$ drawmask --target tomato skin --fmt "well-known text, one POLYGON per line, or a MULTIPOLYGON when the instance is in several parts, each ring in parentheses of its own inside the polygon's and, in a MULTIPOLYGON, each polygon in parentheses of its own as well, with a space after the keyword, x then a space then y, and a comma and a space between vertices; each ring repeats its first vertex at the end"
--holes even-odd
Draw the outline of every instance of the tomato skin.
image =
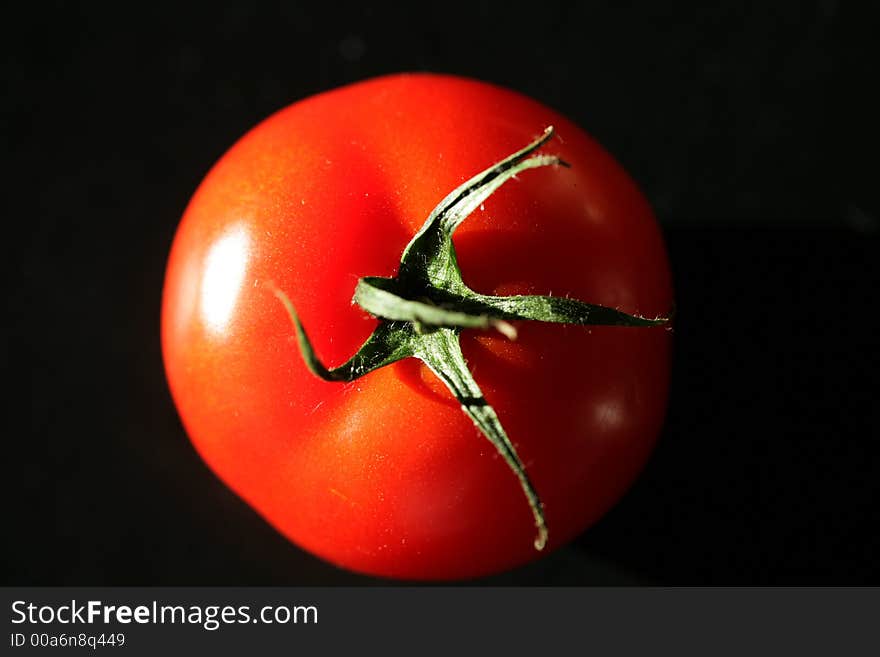
MULTIPOLYGON (((273 115, 242 138, 215 165, 194 195, 178 228, 167 267, 162 314, 163 355, 172 394, 193 445, 217 475, 291 541, 339 566, 374 575, 421 579, 463 578, 498 572, 535 559, 533 518, 515 478, 440 382, 418 360, 407 359, 346 385, 317 380, 302 363, 288 316, 272 291, 272 283, 292 298, 321 359, 334 366, 353 354, 377 323, 350 302, 358 277, 395 275, 402 250, 440 199, 469 177, 520 148, 551 124, 559 136, 542 150, 559 155, 573 166, 528 171, 499 190, 457 230, 454 240, 465 282, 481 293, 565 295, 644 316, 662 316, 672 308, 671 278, 661 235, 649 205, 623 169, 576 125, 535 101, 496 86, 451 76, 407 74, 378 78, 311 97, 273 115)), ((500 417, 544 503, 552 550, 596 521, 619 498, 642 468, 661 426, 666 405, 671 333, 665 328, 577 327, 521 322, 518 341, 466 330, 461 345, 475 378, 500 417)))

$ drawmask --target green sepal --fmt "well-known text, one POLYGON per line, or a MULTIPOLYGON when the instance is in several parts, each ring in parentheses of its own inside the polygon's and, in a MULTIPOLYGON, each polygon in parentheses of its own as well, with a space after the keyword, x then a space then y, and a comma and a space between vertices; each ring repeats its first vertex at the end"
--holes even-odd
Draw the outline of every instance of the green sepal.
POLYGON ((291 300, 280 290, 276 288, 274 292, 284 305, 295 329, 300 352, 307 366, 312 373, 325 381, 350 382, 380 368, 413 355, 412 340, 414 333, 412 325, 400 322, 381 322, 361 347, 351 358, 341 365, 331 369, 326 367, 317 356, 291 300))
POLYGON ((461 350, 459 340, 460 329, 441 328, 429 333, 415 344, 415 356, 423 361, 444 383, 459 402, 463 411, 469 416, 480 431, 492 444, 518 479, 532 511, 538 533, 535 542, 536 549, 542 550, 546 544, 548 533, 541 501, 514 447, 506 433, 494 409, 488 404, 467 365, 461 350))
MULTIPOLYGON (((492 296, 473 293, 462 297, 457 305, 468 313, 482 314, 499 319, 508 320, 529 320, 553 323, 593 326, 650 327, 668 323, 669 317, 646 318, 636 315, 631 315, 610 307, 582 302, 572 298, 540 295, 492 296)), ((437 299, 438 303, 446 303, 444 296, 441 292, 437 299)))
POLYGON ((451 238, 457 227, 493 193, 519 173, 529 169, 554 165, 570 166, 558 157, 546 155, 528 157, 554 136, 554 130, 551 126, 546 128, 541 136, 525 147, 468 180, 445 197, 431 213, 421 228, 404 249, 397 278, 404 287, 419 289, 424 288, 434 288, 458 291, 464 287, 451 238))

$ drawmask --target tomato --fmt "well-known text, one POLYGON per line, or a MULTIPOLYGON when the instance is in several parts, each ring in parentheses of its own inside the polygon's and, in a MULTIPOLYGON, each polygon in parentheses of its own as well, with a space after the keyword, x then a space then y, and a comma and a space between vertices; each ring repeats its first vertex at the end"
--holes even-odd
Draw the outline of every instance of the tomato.
MULTIPOLYGON (((162 343, 168 381, 187 432, 200 455, 230 488, 295 544, 339 566, 373 575, 421 579, 464 578, 502 571, 541 556, 534 546, 535 523, 515 476, 435 374, 418 359, 406 358, 349 383, 320 381, 304 365, 290 319, 274 292, 282 289, 292 300, 321 360, 334 366, 351 357, 378 323, 350 300, 360 277, 396 275, 402 251, 439 201, 463 182, 526 144, 552 124, 559 137, 542 148, 570 163, 570 168, 544 167, 522 173, 486 199, 456 231, 453 239, 464 281, 474 290, 495 295, 540 294, 574 298, 646 317, 663 316, 672 306, 671 278, 662 238, 650 207, 629 176, 599 145, 565 117, 515 92, 473 80, 430 74, 403 74, 369 80, 302 100, 268 118, 237 142, 210 171, 186 209, 170 253, 163 296, 162 343)), ((503 424, 543 502, 552 551, 590 526, 615 503, 643 467, 661 426, 667 399, 671 334, 667 327, 577 326, 520 321, 515 342, 494 331, 462 330, 460 342, 468 367, 503 424)))

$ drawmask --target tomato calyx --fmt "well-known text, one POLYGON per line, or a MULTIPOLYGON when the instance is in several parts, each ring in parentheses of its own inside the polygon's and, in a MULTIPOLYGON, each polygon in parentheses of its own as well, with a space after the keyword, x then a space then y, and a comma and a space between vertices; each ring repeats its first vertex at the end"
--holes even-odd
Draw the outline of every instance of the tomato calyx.
POLYGON ((448 388, 483 435, 491 442, 518 480, 532 512, 537 532, 534 547, 542 551, 549 537, 542 502, 496 412, 486 400, 465 361, 458 339, 464 329, 495 329, 513 340, 517 335, 510 321, 525 320, 582 325, 608 325, 624 327, 650 327, 669 323, 669 317, 648 318, 627 314, 615 309, 561 297, 533 295, 501 296, 484 295, 472 290, 463 282, 452 239, 453 233, 469 215, 506 182, 525 170, 547 166, 570 166, 555 155, 533 154, 553 137, 553 127, 548 127, 539 138, 465 182, 442 200, 404 250, 396 278, 365 277, 358 281, 353 301, 381 321, 362 347, 346 362, 329 370, 318 358, 290 299, 279 289, 274 290, 292 320, 302 357, 313 374, 327 381, 350 382, 377 369, 411 356, 420 359, 448 388))

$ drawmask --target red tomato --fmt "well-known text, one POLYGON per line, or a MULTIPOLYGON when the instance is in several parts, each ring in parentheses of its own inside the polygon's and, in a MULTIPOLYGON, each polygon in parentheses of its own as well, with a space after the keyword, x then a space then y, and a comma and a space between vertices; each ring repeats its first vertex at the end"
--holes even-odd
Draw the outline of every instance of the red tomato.
MULTIPOLYGON (((355 283, 362 276, 394 276, 403 249, 437 203, 465 180, 522 147, 552 123, 559 135, 542 150, 562 157, 572 168, 549 167, 525 172, 491 196, 457 231, 454 237, 464 281, 480 293, 565 295, 647 317, 666 314, 672 306, 671 278, 661 235, 648 203, 622 168, 575 124, 531 99, 497 86, 449 76, 410 74, 374 79, 311 97, 272 115, 236 143, 212 169, 193 197, 176 234, 167 269, 162 312, 162 344, 168 379, 177 407, 196 449, 219 477, 292 542, 334 564, 373 575, 423 579, 463 578, 496 572, 536 559, 534 521, 517 480, 439 380, 419 361, 408 358, 347 385, 317 380, 303 364, 286 310, 273 294, 273 284, 291 297, 321 359, 333 366, 351 357, 377 323, 351 301, 355 283)), ((473 374, 512 439, 544 504, 552 550, 594 523, 630 485, 647 459, 661 425, 667 399, 670 333, 666 328, 581 327, 523 321, 515 343, 495 334, 466 329, 460 342, 473 374)))

